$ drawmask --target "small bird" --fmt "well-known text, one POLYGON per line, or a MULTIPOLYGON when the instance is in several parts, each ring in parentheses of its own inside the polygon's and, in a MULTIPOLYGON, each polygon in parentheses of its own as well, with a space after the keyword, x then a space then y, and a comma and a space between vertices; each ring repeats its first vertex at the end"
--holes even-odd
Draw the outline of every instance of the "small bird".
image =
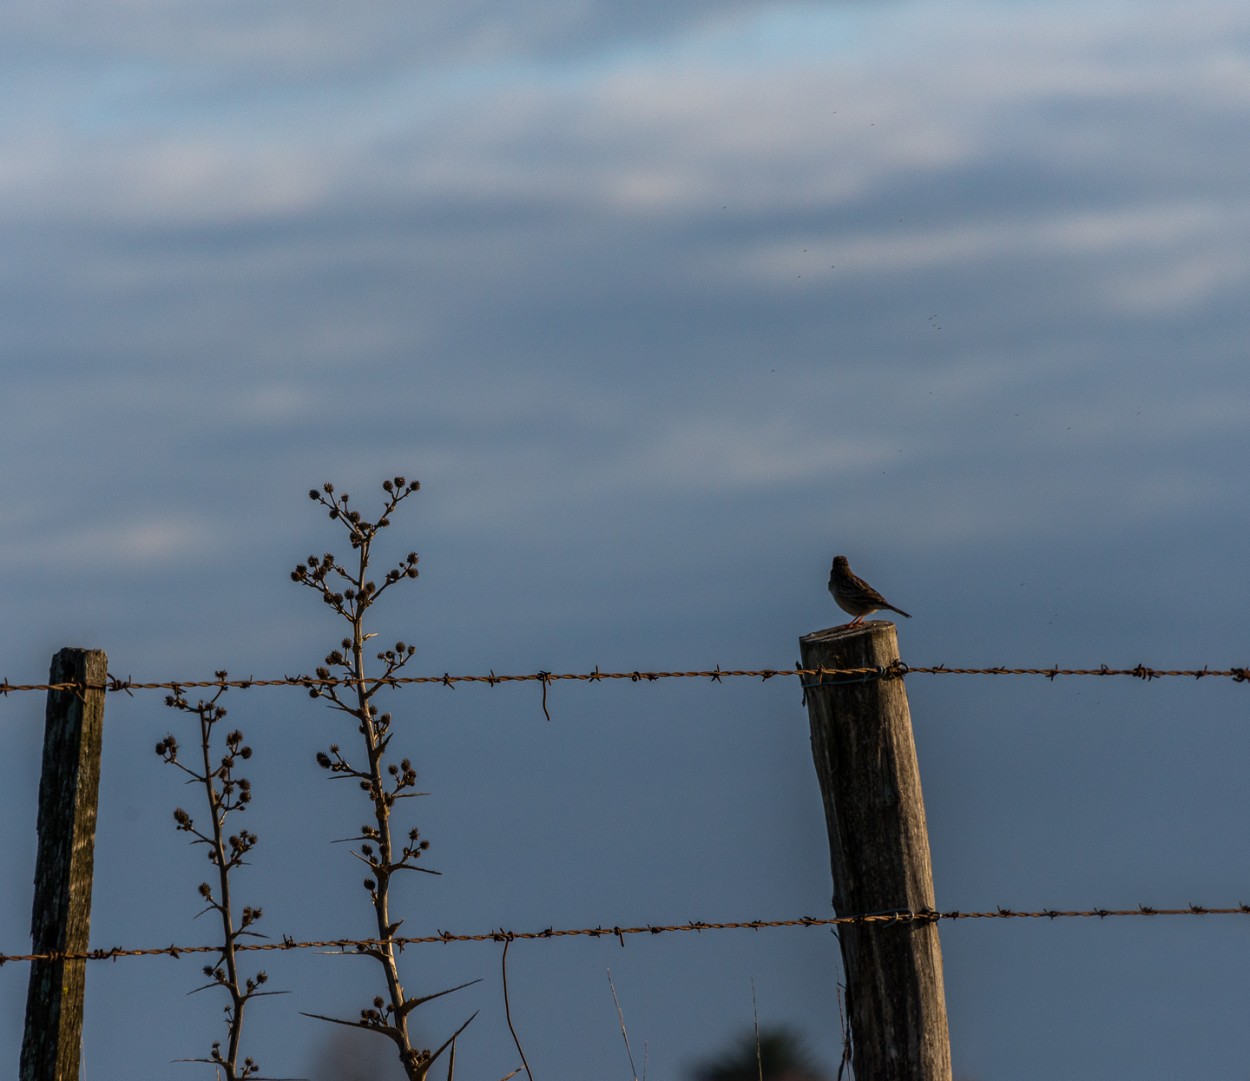
POLYGON ((851 571, 847 557, 839 555, 833 561, 828 587, 839 608, 856 617, 846 626, 853 626, 861 623, 866 615, 879 610, 888 609, 910 619, 910 614, 892 605, 878 592, 851 571))

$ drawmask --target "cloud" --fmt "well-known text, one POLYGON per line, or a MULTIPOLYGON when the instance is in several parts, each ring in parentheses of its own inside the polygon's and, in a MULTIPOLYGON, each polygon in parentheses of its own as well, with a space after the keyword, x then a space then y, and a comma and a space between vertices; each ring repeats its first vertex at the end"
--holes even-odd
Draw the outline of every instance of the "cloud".
POLYGON ((415 5, 398 0, 382 0, 351 12, 331 0, 310 0, 297 6, 226 0, 210 8, 185 0, 122 0, 106 13, 81 8, 69 0, 40 4, 24 0, 8 6, 6 45, 17 65, 63 63, 68 70, 126 66, 138 73, 178 75, 183 82, 201 72, 217 73, 223 87, 232 81, 243 92, 260 88, 275 92, 317 82, 345 89, 410 67, 436 71, 444 79, 448 71, 531 59, 547 62, 619 48, 622 41, 657 42, 711 16, 724 18, 763 7, 759 2, 692 0, 678 4, 641 0, 625 11, 606 0, 550 0, 539 8, 517 0, 472 0, 452 6, 415 5))
POLYGON ((24 535, 9 535, 0 546, 0 557, 10 569, 48 572, 57 568, 79 570, 89 564, 113 572, 187 565, 195 559, 216 552, 215 528, 209 519, 192 517, 182 512, 165 516, 141 512, 133 518, 122 518, 115 515, 109 520, 69 522, 58 528, 48 521, 24 535))
MULTIPOLYGON (((26 129, 0 176, 0 218, 10 239, 6 332, 108 380, 110 400, 148 413, 196 395, 185 432, 273 430, 304 450, 319 443, 300 423, 324 424, 354 399, 371 410, 386 446, 421 447, 429 460, 501 493, 477 519, 522 509, 526 478, 556 471, 577 491, 649 477, 665 492, 845 483, 899 459, 927 472, 961 460, 962 445, 933 409, 969 425, 1029 387, 1041 412, 1056 404, 1048 385, 1082 365, 1124 374, 1166 364, 1142 338, 1121 343, 1131 362, 1089 343, 1129 315, 1156 323, 1192 317, 1239 296, 1246 284, 1243 140, 1210 137, 1241 122, 1223 94, 1244 75, 1222 41, 1250 23, 1235 6, 1214 6, 1210 23, 1115 6, 1079 20, 971 4, 959 21, 932 7, 687 6, 677 18, 648 7, 638 32, 626 35, 594 5, 556 5, 522 30, 520 7, 423 15, 429 36, 405 53, 408 10, 387 5, 359 14, 331 63, 325 56, 342 21, 273 7, 220 13, 130 4, 95 54, 109 72, 101 105, 87 92, 37 135, 26 129), (123 62, 113 35, 145 17, 156 23, 136 66, 123 62), (1201 164, 1194 185, 1164 184, 1178 156, 1201 164), (179 89, 172 106, 147 103, 167 80, 179 89), (196 60, 183 36, 210 22, 196 60), (895 417, 888 446, 863 439, 895 417), (256 71, 272 47, 276 72, 256 71)), ((23 32, 68 54, 93 33, 91 16, 58 39, 28 23, 23 32)), ((995 454, 1031 456, 1026 430, 1017 430, 995 454)))

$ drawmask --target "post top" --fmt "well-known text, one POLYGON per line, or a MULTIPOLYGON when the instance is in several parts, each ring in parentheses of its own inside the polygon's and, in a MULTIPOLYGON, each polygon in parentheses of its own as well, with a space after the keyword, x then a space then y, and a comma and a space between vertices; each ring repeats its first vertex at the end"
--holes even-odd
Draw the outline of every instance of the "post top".
POLYGON ((897 626, 893 620, 870 620, 853 626, 848 624, 817 630, 801 636, 800 642, 813 642, 856 637, 887 629, 896 630, 897 626))

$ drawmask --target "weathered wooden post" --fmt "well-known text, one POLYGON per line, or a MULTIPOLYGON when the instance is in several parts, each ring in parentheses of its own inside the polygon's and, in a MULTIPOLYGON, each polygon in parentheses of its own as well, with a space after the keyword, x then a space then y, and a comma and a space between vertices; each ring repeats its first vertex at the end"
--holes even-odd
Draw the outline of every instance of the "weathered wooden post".
MULTIPOLYGON (((64 648, 53 657, 49 683, 79 683, 80 690, 51 690, 48 695, 37 826, 39 836, 32 920, 33 952, 84 952, 88 949, 93 863, 107 662, 104 651, 64 648)), ((79 1081, 86 962, 82 960, 33 961, 30 976, 20 1070, 20 1081, 79 1081)))
MULTIPOLYGON (((871 668, 875 675, 804 677, 815 765, 825 805, 834 887, 834 905, 837 915, 933 910, 935 906, 929 845, 917 761, 903 679, 887 671, 899 657, 894 623, 876 621, 812 633, 800 639, 803 669, 871 668)), ((951 1081, 951 1065, 941 954, 936 923, 921 920, 840 925, 839 938, 847 984, 847 1001, 855 1076, 866 1081, 951 1081)))

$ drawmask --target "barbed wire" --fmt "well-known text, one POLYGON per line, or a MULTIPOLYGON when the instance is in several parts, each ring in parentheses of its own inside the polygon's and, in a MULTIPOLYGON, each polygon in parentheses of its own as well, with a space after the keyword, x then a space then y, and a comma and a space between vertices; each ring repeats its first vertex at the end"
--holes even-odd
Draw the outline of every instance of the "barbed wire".
MULTIPOLYGON (((985 911, 898 909, 844 916, 715 922, 695 921, 672 925, 619 926, 528 931, 498 930, 464 934, 441 931, 425 936, 397 936, 388 941, 399 947, 439 943, 488 942, 503 943, 526 940, 543 940, 582 936, 617 938, 623 948, 625 936, 728 930, 762 930, 792 927, 835 927, 853 925, 886 925, 986 919, 1055 919, 1178 916, 1250 915, 1250 903, 1217 908, 1193 904, 1178 908, 1161 908, 1143 905, 1132 908, 1056 909, 1018 910, 1002 907, 985 911)), ((128 949, 119 947, 101 948, 83 952, 53 951, 28 954, 0 954, 0 967, 10 962, 110 960, 135 957, 196 955, 221 952, 221 945, 172 946, 128 949)), ((280 941, 235 944, 234 951, 344 950, 350 946, 360 951, 384 945, 384 940, 344 938, 300 941, 285 935, 280 941)))
POLYGON ((81 694, 87 690, 129 694, 138 690, 242 689, 276 687, 300 687, 314 692, 340 687, 439 684, 449 687, 462 683, 482 683, 492 686, 515 682, 541 682, 545 686, 558 681, 600 682, 605 681, 655 682, 663 680, 693 678, 718 682, 731 678, 816 677, 819 681, 829 677, 859 676, 865 679, 900 678, 914 674, 943 675, 1037 675, 1053 680, 1059 677, 1129 677, 1147 682, 1168 677, 1232 679, 1236 683, 1250 682, 1250 667, 1161 669, 1139 664, 1131 668, 1114 668, 1105 664, 1087 668, 1039 667, 953 667, 945 665, 914 666, 898 660, 887 666, 832 668, 787 668, 725 669, 719 667, 693 671, 601 671, 561 673, 546 671, 521 674, 480 674, 367 677, 327 677, 300 675, 268 678, 144 681, 112 676, 102 685, 77 682, 13 684, 6 678, 0 681, 0 696, 21 692, 73 691, 81 694))

